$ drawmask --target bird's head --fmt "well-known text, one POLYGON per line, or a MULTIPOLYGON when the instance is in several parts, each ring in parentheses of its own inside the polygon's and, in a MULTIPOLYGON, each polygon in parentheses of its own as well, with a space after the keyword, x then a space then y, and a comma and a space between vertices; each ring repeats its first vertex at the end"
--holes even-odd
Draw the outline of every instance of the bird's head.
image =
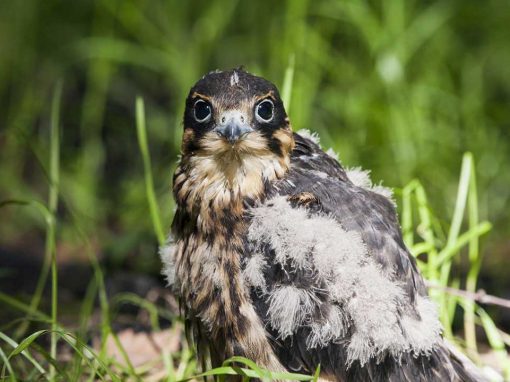
POLYGON ((230 183, 235 183, 237 177, 253 172, 267 173, 267 178, 271 178, 271 170, 279 177, 285 172, 289 161, 289 154, 294 144, 290 124, 277 88, 271 82, 240 69, 212 72, 200 79, 191 89, 187 98, 184 116, 184 130, 182 146, 182 156, 192 159, 195 165, 204 164, 214 165, 215 171, 222 172, 230 183))

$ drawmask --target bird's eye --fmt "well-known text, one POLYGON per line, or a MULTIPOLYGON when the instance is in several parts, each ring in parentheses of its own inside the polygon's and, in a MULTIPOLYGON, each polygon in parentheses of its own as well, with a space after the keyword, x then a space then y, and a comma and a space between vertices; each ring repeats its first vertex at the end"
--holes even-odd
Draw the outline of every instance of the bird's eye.
POLYGON ((269 122, 273 119, 274 113, 274 105, 272 101, 267 99, 259 103, 256 108, 256 117, 259 122, 269 122))
POLYGON ((211 106, 205 101, 200 99, 195 102, 193 110, 194 110, 194 116, 197 122, 205 122, 209 120, 211 116, 212 112, 211 106))

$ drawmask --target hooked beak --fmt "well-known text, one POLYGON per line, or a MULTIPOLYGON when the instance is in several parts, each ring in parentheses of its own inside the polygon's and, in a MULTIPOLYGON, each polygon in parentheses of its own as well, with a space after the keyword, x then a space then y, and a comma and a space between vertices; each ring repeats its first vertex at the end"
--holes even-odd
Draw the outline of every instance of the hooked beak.
POLYGON ((214 130, 219 135, 226 139, 230 144, 234 144, 237 141, 243 136, 253 131, 252 127, 245 121, 247 120, 243 113, 235 110, 233 111, 228 111, 222 114, 219 120, 220 122, 214 130))

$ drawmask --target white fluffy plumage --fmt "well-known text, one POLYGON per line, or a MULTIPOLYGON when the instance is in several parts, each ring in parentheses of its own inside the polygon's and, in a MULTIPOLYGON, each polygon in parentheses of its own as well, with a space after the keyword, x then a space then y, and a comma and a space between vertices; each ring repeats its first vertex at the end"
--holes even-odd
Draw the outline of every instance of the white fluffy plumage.
POLYGON ((260 288, 265 290, 266 283, 263 274, 263 269, 267 266, 267 262, 261 254, 255 254, 247 260, 245 267, 243 270, 243 278, 247 285, 260 288))
POLYGON ((296 328, 303 324, 312 312, 315 303, 317 299, 311 291, 296 287, 292 285, 278 286, 268 293, 268 298, 269 306, 268 313, 272 327, 278 331, 281 338, 285 338, 293 334, 296 328))
MULTIPOLYGON (((415 308, 419 318, 408 309, 409 300, 402 287, 371 258, 359 234, 347 231, 333 218, 322 215, 310 216, 304 208, 293 208, 284 197, 278 196, 251 210, 253 218, 248 231, 249 240, 261 246, 269 244, 274 251, 275 260, 283 266, 290 263, 297 269, 309 269, 324 281, 332 305, 327 317, 313 320, 312 314, 318 302, 313 290, 304 290, 292 284, 271 286, 262 281, 263 275, 259 267, 252 267, 249 272, 245 272, 246 281, 251 284, 265 285, 269 306, 268 313, 270 325, 284 338, 296 332, 300 327, 307 326, 311 329, 307 342, 309 349, 342 339, 347 328, 351 326, 352 332, 347 349, 349 362, 358 361, 364 365, 371 357, 381 357, 388 352, 396 357, 405 352, 413 352, 417 354, 427 354, 440 340, 441 327, 434 304, 425 297, 418 296, 415 308)), ((262 259, 253 260, 260 264, 262 259)))
POLYGON ((345 169, 347 176, 351 181, 355 185, 359 187, 364 188, 381 195, 387 198, 395 205, 393 198, 393 192, 390 188, 382 186, 381 184, 374 184, 371 179, 370 174, 370 170, 365 170, 360 167, 354 167, 345 169))
POLYGON ((320 139, 319 134, 308 129, 302 129, 298 131, 295 133, 305 138, 310 140, 315 143, 315 144, 320 145, 320 139))
POLYGON ((164 275, 167 282, 167 285, 171 287, 175 282, 175 273, 174 252, 176 248, 173 238, 170 236, 165 244, 159 248, 159 253, 163 266, 162 271, 163 277, 164 275))

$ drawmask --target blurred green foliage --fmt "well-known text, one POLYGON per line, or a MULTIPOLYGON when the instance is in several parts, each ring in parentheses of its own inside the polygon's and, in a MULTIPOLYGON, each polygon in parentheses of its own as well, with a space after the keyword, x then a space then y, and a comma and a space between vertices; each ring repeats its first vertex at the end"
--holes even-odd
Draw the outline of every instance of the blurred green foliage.
MULTIPOLYGON (((247 70, 266 77, 281 87, 289 62, 295 62, 289 114, 295 130, 306 128, 319 132, 324 147, 333 147, 347 166, 360 165, 373 170, 373 178, 398 189, 417 176, 428 191, 431 203, 444 223, 452 216, 462 153, 472 151, 476 159, 481 218, 493 221, 494 227, 489 246, 494 275, 506 273, 501 264, 510 245, 507 235, 510 225, 510 3, 506 1, 447 0, 443 1, 268 1, 242 1, 78 0, 72 1, 4 0, 0 4, 0 199, 47 199, 51 97, 58 81, 63 79, 60 193, 58 241, 70 255, 82 256, 76 226, 90 238, 108 264, 158 273, 159 264, 146 195, 142 156, 138 148, 134 100, 138 95, 144 98, 149 145, 157 200, 162 209, 164 230, 168 229, 174 209, 170 191, 171 175, 179 151, 184 100, 191 85, 207 71, 244 65, 247 70)), ((1 209, 0 247, 40 251, 43 246, 45 224, 31 209, 11 208, 1 209)))

